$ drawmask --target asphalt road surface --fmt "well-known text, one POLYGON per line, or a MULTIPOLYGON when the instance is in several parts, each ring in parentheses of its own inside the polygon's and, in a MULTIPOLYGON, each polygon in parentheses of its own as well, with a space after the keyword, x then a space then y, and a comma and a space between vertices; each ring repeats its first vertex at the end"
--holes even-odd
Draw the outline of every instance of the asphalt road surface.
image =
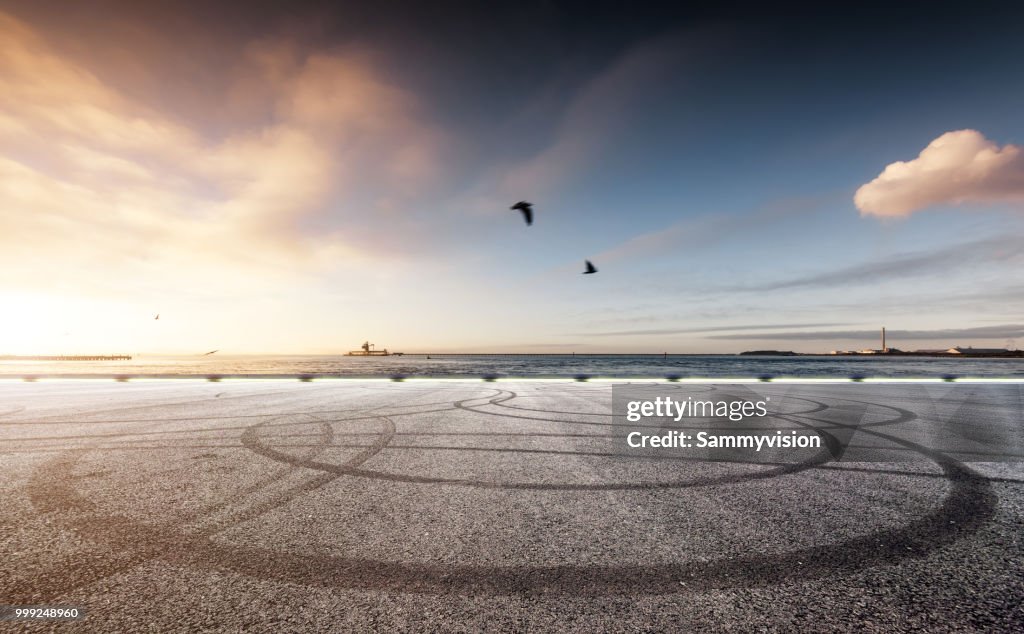
MULTIPOLYGON (((815 461, 781 465, 692 460, 673 452, 630 453, 621 442, 621 425, 611 415, 611 383, 555 381, 134 381, 46 381, 0 381, 0 602, 13 606, 77 606, 87 613, 82 621, 0 621, 1 631, 593 631, 758 631, 1020 631, 1024 626, 1024 469, 1021 461, 974 462, 920 449, 919 459, 889 463, 815 461)), ((899 434, 901 426, 928 426, 942 404, 909 399, 898 403, 880 387, 860 384, 855 398, 878 434, 899 434)), ((820 388, 811 409, 792 409, 788 419, 810 428, 851 402, 853 383, 820 388)), ((680 384, 681 393, 715 388, 680 384)), ((1019 404, 1022 386, 1009 391, 1019 404)))

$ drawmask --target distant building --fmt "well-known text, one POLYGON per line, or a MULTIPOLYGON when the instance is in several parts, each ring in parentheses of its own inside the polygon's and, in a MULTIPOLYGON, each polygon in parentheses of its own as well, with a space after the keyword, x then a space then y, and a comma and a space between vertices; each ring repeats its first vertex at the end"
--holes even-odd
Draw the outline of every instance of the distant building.
POLYGON ((999 355, 1008 354, 1010 351, 1004 348, 977 348, 956 346, 945 351, 950 354, 988 355, 999 355))

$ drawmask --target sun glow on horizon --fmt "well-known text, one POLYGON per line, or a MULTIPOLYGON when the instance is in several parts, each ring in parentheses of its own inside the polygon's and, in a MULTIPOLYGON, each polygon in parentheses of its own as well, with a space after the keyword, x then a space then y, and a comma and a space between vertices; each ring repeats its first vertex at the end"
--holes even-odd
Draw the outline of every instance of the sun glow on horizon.
MULTIPOLYGON (((1017 98, 996 83, 976 93, 940 58, 929 58, 920 77, 962 87, 969 98, 944 100, 949 122, 928 122, 919 113, 935 106, 927 90, 907 83, 904 113, 875 118, 870 107, 835 109, 774 85, 827 85, 821 96, 843 96, 851 104, 895 92, 844 51, 831 51, 830 63, 807 65, 782 50, 751 60, 740 55, 709 74, 712 45, 686 28, 646 31, 614 44, 596 37, 591 63, 553 64, 544 50, 518 49, 512 81, 500 81, 508 50, 483 40, 480 59, 440 53, 461 43, 429 33, 345 32, 342 6, 320 38, 269 21, 237 29, 181 12, 177 32, 141 6, 87 20, 59 20, 26 6, 0 10, 0 354, 197 354, 214 348, 240 354, 341 354, 368 339, 392 350, 452 352, 547 351, 726 353, 755 349, 825 350, 870 345, 876 323, 913 333, 922 347, 992 344, 987 319, 1009 338, 1019 332, 1024 293, 1013 275, 1023 261, 1024 220, 1016 205, 1024 162, 1016 116, 985 116, 1017 98), (528 227, 510 206, 519 199, 535 202, 536 222, 528 227), (902 219, 884 223, 856 211, 866 209, 902 219), (851 188, 879 173, 856 198, 851 188), (579 275, 589 258, 601 273, 579 275), (172 32, 190 33, 187 47, 172 32)), ((966 44, 942 48, 952 57, 969 52, 966 44)), ((988 77, 1002 70, 981 59, 988 77)))
POLYGON ((104 301, 72 296, 55 296, 38 293, 16 292, 0 292, 0 306, 5 307, 0 317, 0 354, 25 355, 94 354, 130 353, 135 345, 143 342, 146 329, 140 320, 145 317, 139 310, 125 303, 104 301))

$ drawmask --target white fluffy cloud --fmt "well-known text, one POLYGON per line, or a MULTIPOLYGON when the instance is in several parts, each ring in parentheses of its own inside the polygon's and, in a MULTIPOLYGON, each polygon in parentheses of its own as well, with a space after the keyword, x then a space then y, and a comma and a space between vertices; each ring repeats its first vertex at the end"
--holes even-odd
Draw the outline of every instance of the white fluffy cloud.
POLYGON ((878 177, 858 189, 853 200, 862 214, 889 217, 902 217, 931 206, 976 203, 1024 202, 1024 154, 1019 146, 1008 144, 1000 147, 976 130, 965 129, 945 133, 934 140, 912 161, 899 161, 889 164, 878 177))

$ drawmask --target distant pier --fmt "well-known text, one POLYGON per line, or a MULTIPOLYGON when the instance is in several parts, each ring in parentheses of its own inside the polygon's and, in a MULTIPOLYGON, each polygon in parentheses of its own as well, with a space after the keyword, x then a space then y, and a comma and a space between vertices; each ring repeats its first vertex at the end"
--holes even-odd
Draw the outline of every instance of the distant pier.
POLYGON ((345 356, 358 356, 362 357, 369 356, 402 356, 403 353, 398 352, 394 353, 390 353, 386 348, 382 350, 374 350, 374 344, 367 341, 362 345, 360 350, 349 351, 345 356))
POLYGON ((112 361, 128 361, 132 360, 132 355, 70 355, 38 356, 0 355, 0 360, 9 361, 112 361))

